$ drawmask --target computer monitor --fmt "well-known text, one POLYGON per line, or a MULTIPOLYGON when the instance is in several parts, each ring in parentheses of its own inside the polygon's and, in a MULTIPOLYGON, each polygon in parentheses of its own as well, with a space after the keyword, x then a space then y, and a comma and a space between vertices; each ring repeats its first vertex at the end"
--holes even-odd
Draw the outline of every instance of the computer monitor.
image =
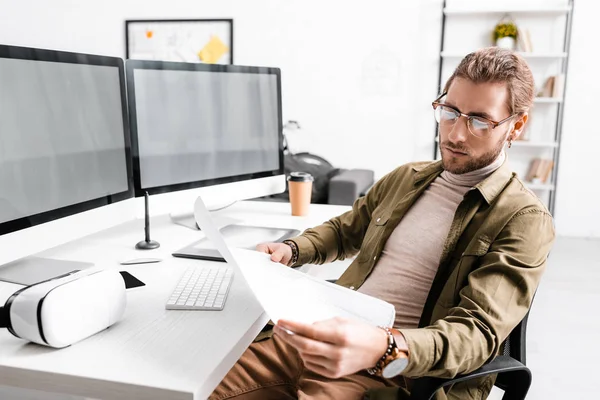
MULTIPOLYGON (((0 238, 34 226, 133 197, 133 186, 123 60, 119 58, 0 45, 0 238)), ((25 274, 32 278, 43 278, 51 270, 57 273, 60 266, 49 267, 37 262, 37 272, 18 262, 0 267, 0 279, 21 282, 19 276, 25 274)), ((31 254, 44 250, 51 241, 40 240, 23 244, 13 259, 22 257, 23 246, 31 254)), ((11 249, 3 246, 1 264, 11 260, 11 249)))
MULTIPOLYGON (((283 149, 280 70, 275 68, 151 61, 127 60, 126 65, 132 144, 135 196, 158 194, 187 189, 198 189, 194 195, 199 195, 210 209, 238 201, 284 192, 286 187, 283 162, 283 149)), ((190 200, 188 215, 192 216, 193 204, 190 200)))

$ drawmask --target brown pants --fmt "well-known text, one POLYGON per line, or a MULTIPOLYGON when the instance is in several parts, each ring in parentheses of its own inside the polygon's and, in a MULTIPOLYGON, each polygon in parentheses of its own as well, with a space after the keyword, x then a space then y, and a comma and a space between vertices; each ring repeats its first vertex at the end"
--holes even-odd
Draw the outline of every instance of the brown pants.
POLYGON ((380 388, 403 385, 405 381, 401 378, 390 380, 370 375, 364 371, 338 379, 331 379, 324 377, 305 368, 297 351, 275 335, 270 339, 253 343, 244 353, 240 359, 228 373, 209 398, 211 400, 217 400, 235 398, 240 400, 313 399, 362 399, 366 390, 372 388, 380 388))

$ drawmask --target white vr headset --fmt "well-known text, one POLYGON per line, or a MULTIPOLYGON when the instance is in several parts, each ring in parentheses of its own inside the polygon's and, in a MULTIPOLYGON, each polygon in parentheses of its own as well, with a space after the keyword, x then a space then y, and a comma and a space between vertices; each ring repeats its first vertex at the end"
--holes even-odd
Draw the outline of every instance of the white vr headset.
POLYGON ((0 310, 0 327, 6 327, 14 336, 49 347, 62 348, 82 340, 110 326, 120 320, 124 313, 126 305, 126 290, 123 278, 118 271, 109 270, 88 269, 61 276, 26 287, 14 293, 0 310))

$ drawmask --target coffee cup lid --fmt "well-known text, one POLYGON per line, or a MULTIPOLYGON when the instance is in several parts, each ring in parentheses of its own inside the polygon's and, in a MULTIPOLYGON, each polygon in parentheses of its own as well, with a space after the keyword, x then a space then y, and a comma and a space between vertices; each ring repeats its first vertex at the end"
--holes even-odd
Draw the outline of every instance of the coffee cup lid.
POLYGON ((287 178, 288 181, 299 182, 311 182, 315 179, 313 177, 310 173, 302 172, 291 172, 287 178))

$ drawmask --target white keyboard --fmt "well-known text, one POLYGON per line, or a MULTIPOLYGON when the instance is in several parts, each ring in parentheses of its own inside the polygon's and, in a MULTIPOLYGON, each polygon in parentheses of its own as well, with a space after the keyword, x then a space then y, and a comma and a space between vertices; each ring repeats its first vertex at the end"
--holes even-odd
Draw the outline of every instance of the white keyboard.
POLYGON ((184 274, 175 288, 166 304, 166 309, 171 310, 222 310, 233 278, 233 272, 231 268, 223 266, 215 266, 211 267, 190 267, 184 274))

